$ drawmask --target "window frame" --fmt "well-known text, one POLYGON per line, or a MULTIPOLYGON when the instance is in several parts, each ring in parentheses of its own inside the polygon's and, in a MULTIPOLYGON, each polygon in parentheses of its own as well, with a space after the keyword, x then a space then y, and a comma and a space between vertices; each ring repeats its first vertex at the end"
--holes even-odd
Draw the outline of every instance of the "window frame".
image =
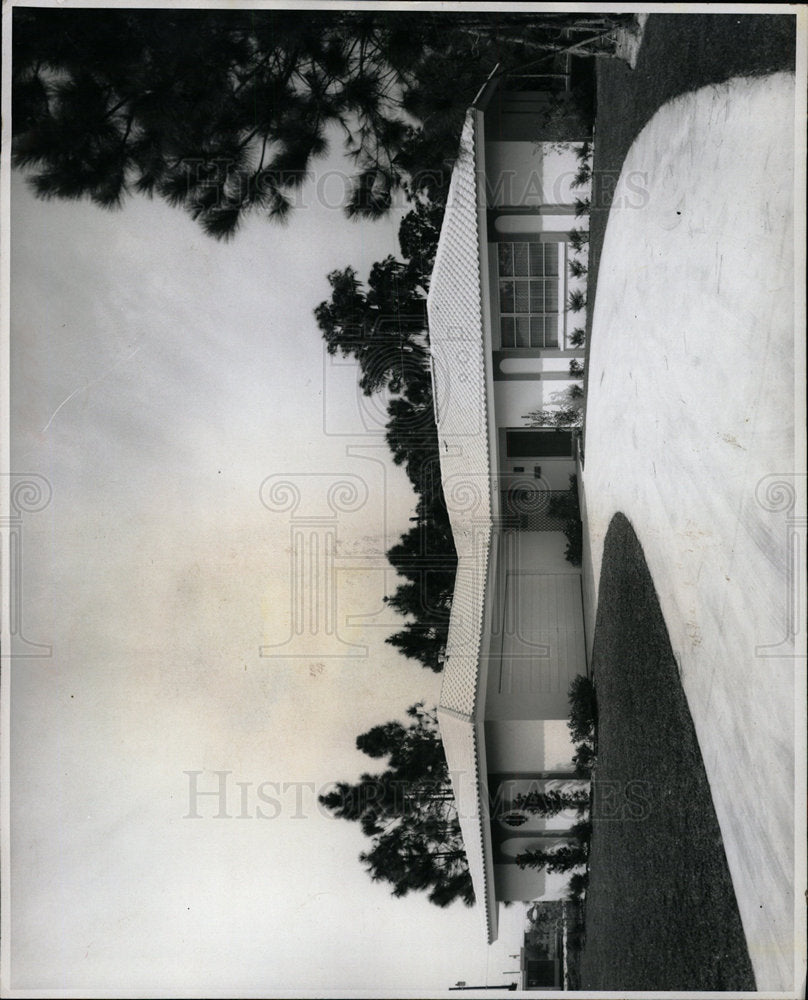
POLYGON ((560 307, 562 268, 561 251, 562 245, 559 241, 547 242, 535 240, 514 239, 497 241, 493 273, 496 284, 496 310, 497 334, 500 349, 504 351, 556 349, 559 345, 559 320, 562 315, 560 307), (527 311, 516 311, 517 299, 517 281, 527 286, 527 311), (513 309, 503 309, 503 283, 511 281, 513 288, 513 309), (516 246, 527 248, 526 273, 518 274, 516 246), (542 310, 531 310, 534 284, 541 286, 542 310), (510 274, 502 272, 504 247, 511 247, 510 274), (532 258, 535 248, 541 248, 541 273, 533 274, 534 262, 532 258), (547 309, 547 298, 555 299, 556 309, 547 309), (512 332, 505 334, 506 321, 512 322, 512 332), (555 260, 555 274, 550 263, 555 260), (534 322, 541 327, 534 331, 534 322), (554 280, 554 295, 547 290, 552 289, 554 280))

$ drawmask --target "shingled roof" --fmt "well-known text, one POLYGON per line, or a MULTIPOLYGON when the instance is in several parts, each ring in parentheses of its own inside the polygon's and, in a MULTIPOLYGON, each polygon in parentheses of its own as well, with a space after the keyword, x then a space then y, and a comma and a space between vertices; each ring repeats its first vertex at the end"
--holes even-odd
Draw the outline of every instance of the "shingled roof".
POLYGON ((483 713, 478 713, 484 677, 480 668, 486 588, 492 540, 492 489, 486 387, 488 377, 483 318, 478 179, 480 175, 476 145, 481 129, 481 114, 472 108, 466 115, 431 280, 428 307, 433 386, 443 488, 458 556, 458 561, 438 715, 471 876, 478 902, 483 904, 489 942, 496 938, 497 917, 485 786, 483 713))

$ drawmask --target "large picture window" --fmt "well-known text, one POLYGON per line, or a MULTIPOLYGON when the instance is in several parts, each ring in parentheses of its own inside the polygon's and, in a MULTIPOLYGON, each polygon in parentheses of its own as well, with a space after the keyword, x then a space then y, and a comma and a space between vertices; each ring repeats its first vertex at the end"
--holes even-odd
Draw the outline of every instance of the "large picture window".
POLYGON ((503 242, 498 244, 499 303, 501 348, 538 348, 558 346, 558 322, 559 248, 557 243, 519 242, 503 242))

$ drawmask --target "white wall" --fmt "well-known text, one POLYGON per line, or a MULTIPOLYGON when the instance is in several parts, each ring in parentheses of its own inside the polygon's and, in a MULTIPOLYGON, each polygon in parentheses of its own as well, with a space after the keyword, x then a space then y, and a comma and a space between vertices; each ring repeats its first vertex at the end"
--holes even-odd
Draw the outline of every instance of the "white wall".
POLYGON ((581 144, 567 144, 537 143, 526 141, 494 141, 486 143, 486 171, 489 182, 488 196, 491 207, 550 204, 572 204, 580 193, 570 187, 579 164, 574 150, 581 144))
MULTIPOLYGON (((580 380, 561 379, 544 381, 537 380, 502 380, 494 382, 494 402, 497 426, 502 427, 527 427, 525 415, 532 411, 548 407, 560 407, 563 403, 563 393, 573 385, 581 385, 580 380)), ((565 357, 562 370, 568 369, 570 359, 565 357)), ((583 314, 579 314, 582 326, 584 321, 583 314)), ((577 316, 574 321, 574 325, 579 325, 577 316)))
MULTIPOLYGON (((566 539, 561 531, 526 531, 514 533, 512 544, 514 545, 513 562, 521 568, 543 573, 581 575, 581 570, 567 561, 564 555, 566 539)), ((561 484, 558 488, 566 489, 569 484, 568 476, 569 472, 565 467, 561 484)))
POLYGON ((550 874, 534 869, 520 869, 514 864, 494 865, 495 885, 495 895, 498 900, 556 900, 566 898, 570 875, 566 873, 562 874, 550 874))
POLYGON ((494 864, 495 897, 499 900, 532 900, 544 898, 545 886, 548 876, 542 871, 535 869, 521 869, 515 864, 494 864))
POLYGON ((485 721, 487 768, 489 773, 504 772, 524 772, 573 770, 572 760, 574 749, 564 717, 557 719, 501 719, 485 721))
POLYGON ((494 722, 485 721, 487 769, 489 773, 519 771, 535 772, 544 770, 544 730, 541 720, 502 720, 494 722))
POLYGON ((575 750, 570 734, 566 719, 551 719, 543 721, 545 756, 545 765, 547 770, 562 770, 570 766, 575 750))

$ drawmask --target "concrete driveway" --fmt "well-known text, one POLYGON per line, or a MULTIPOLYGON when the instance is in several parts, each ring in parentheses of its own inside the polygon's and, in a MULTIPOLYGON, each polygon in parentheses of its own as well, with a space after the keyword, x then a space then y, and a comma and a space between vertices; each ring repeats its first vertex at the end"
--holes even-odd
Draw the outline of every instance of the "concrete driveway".
POLYGON ((805 639, 801 624, 789 640, 789 608, 796 599, 805 551, 803 459, 795 460, 794 76, 779 74, 761 79, 738 79, 679 98, 661 109, 636 140, 624 164, 603 247, 594 316, 589 373, 583 484, 591 568, 589 616, 593 614, 605 535, 613 513, 621 510, 633 524, 655 583, 703 755, 759 990, 792 990, 803 972, 793 964, 801 930, 795 923, 795 821, 795 739, 802 745, 805 660, 796 656, 805 639), (800 547, 795 564, 788 559, 789 538, 800 547))

